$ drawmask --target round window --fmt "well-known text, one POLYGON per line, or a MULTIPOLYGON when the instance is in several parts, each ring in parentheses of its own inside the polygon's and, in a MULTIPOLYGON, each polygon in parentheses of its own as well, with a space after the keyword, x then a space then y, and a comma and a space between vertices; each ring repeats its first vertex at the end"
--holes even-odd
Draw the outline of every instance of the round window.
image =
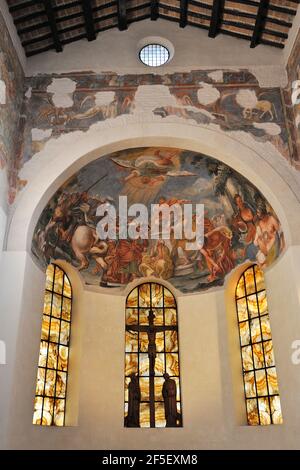
POLYGON ((146 44, 140 51, 139 56, 141 61, 146 65, 152 67, 157 67, 163 65, 167 63, 170 57, 170 52, 166 47, 159 44, 146 44))

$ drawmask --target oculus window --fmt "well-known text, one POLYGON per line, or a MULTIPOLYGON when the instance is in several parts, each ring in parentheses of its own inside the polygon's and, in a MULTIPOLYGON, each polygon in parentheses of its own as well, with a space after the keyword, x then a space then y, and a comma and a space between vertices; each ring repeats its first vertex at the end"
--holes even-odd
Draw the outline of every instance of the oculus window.
POLYGON ((247 417, 249 425, 259 425, 282 424, 282 416, 277 376, 268 308, 265 284, 263 271, 256 265, 246 269, 239 280, 236 289, 236 302, 240 340, 247 417))
POLYGON ((146 65, 152 67, 156 67, 161 66, 167 63, 170 58, 170 53, 168 49, 164 46, 159 44, 148 44, 141 49, 139 55, 140 60, 146 65))
POLYGON ((164 427, 182 427, 182 422, 178 335, 177 312, 176 301, 172 293, 165 287, 157 283, 143 283, 131 291, 127 298, 126 305, 126 330, 125 353, 125 427, 159 428, 164 427))
POLYGON ((68 365, 72 299, 72 291, 70 282, 64 271, 56 265, 50 264, 47 269, 46 274, 46 283, 39 358, 34 408, 33 424, 51 426, 49 425, 64 426, 65 422, 66 398, 68 365))

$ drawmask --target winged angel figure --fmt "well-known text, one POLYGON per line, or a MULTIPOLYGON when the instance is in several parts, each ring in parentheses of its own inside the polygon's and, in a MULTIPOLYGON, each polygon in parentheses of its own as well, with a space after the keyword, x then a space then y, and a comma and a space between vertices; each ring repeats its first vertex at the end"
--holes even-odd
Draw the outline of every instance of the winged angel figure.
POLYGON ((154 202, 161 189, 168 178, 180 177, 197 176, 196 174, 185 170, 181 170, 180 151, 173 149, 147 149, 147 153, 138 156, 134 155, 123 158, 116 158, 112 157, 112 161, 120 167, 130 170, 130 173, 123 179, 124 186, 120 194, 128 197, 128 204, 141 203, 147 205, 154 202))

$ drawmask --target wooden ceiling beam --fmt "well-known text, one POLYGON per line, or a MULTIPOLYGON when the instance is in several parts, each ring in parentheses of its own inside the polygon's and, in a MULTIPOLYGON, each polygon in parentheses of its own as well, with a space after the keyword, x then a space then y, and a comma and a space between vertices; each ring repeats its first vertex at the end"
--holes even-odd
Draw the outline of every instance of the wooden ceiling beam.
POLYGON ((251 48, 255 48, 260 42, 261 37, 267 17, 269 5, 269 0, 260 0, 260 3, 258 9, 255 25, 252 37, 250 46, 251 48))
POLYGON ((86 34, 87 32, 87 37, 88 41, 92 41, 96 39, 95 27, 94 25, 93 12, 90 0, 82 0, 82 6, 84 15, 86 34))
POLYGON ((179 23, 181 28, 184 28, 187 24, 188 6, 188 0, 180 0, 180 21, 179 23))
POLYGON ((59 35, 56 23, 56 19, 51 0, 43 0, 44 5, 47 18, 48 18, 49 24, 52 34, 54 45, 56 52, 62 52, 63 49, 62 46, 59 35))
POLYGON ((151 10, 150 19, 153 21, 157 20, 159 16, 159 7, 158 0, 151 0, 151 10))
POLYGON ((224 5, 225 1, 223 0, 214 0, 213 2, 211 19, 208 36, 212 38, 215 38, 220 31, 220 28, 224 10, 224 5))
POLYGON ((117 0, 118 21, 118 27, 120 31, 126 30, 127 28, 127 19, 126 4, 126 0, 117 0))

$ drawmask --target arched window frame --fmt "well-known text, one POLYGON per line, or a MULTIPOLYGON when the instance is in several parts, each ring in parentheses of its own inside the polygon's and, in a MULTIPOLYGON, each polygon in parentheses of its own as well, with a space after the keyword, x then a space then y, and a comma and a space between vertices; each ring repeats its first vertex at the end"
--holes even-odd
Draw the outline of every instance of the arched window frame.
POLYGON ((65 420, 67 388, 71 325, 72 315, 72 288, 70 280, 64 270, 59 266, 53 263, 48 266, 46 273, 46 281, 41 335, 35 398, 34 407, 33 424, 39 425, 56 426, 65 426, 65 420))
POLYGON ((236 285, 235 296, 236 308, 239 333, 243 377, 247 420, 249 425, 259 425, 282 424, 282 415, 273 343, 270 323, 266 289, 263 272, 259 266, 254 264, 246 268, 241 275, 236 285), (257 334, 257 339, 253 339, 257 334))
MULTIPOLYGON (((163 327, 167 328, 169 324, 173 324, 173 320, 169 317, 166 323, 166 310, 175 310, 175 323, 174 323, 177 339, 177 351, 172 352, 177 355, 177 360, 178 374, 174 375, 170 373, 170 378, 176 380, 176 402, 178 414, 178 419, 175 427, 182 427, 182 413, 181 390, 180 367, 180 351, 178 333, 178 312, 176 299, 171 290, 162 284, 154 281, 149 281, 140 284, 130 291, 126 299, 126 338, 128 328, 133 325, 128 323, 128 309, 137 310, 137 323, 134 325, 146 325, 145 319, 141 321, 140 311, 152 309, 157 310, 163 310, 163 327), (159 307, 141 305, 140 300, 140 289, 145 285, 150 285, 150 298, 154 284, 162 289, 163 295, 163 304, 159 307), (138 301, 135 307, 129 304, 131 296, 136 289, 138 293, 138 301), (165 304, 165 291, 172 299, 173 304, 169 306, 165 304)), ((127 428, 126 419, 126 404, 128 404, 128 392, 129 374, 126 373, 127 369, 127 357, 131 354, 137 354, 137 375, 139 383, 145 379, 149 378, 149 400, 143 400, 143 387, 141 387, 142 396, 141 403, 149 404, 150 410, 150 376, 150 372, 146 375, 141 374, 140 361, 142 353, 145 357, 147 354, 147 350, 140 350, 140 332, 138 332, 137 344, 138 350, 130 353, 127 349, 127 340, 125 340, 125 408, 124 412, 125 420, 124 424, 127 428)), ((139 427, 152 427, 150 428, 167 427, 166 422, 161 413, 155 411, 155 423, 151 417, 151 410, 148 421, 143 419, 143 411, 141 408, 140 413, 141 418, 139 427)), ((170 364, 167 355, 172 353, 167 351, 166 340, 166 336, 164 331, 164 347, 163 351, 157 351, 157 355, 164 354, 164 373, 172 370, 166 363, 170 364)), ((163 374, 154 376, 155 383, 161 382, 161 388, 163 385, 163 374)), ((163 404, 163 397, 157 399, 158 394, 155 390, 155 405, 158 403, 163 404)), ((157 389, 161 390, 158 386, 157 389)))

